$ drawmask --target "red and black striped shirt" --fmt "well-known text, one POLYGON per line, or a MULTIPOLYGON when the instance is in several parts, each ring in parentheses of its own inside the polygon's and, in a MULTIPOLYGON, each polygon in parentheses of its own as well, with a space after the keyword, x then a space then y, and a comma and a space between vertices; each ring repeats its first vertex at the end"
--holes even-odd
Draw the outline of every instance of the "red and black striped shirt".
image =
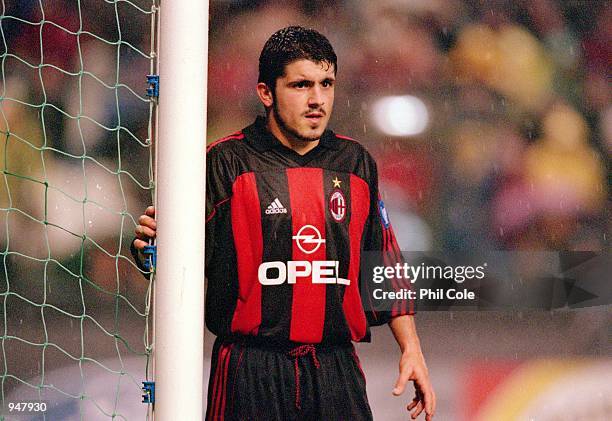
POLYGON ((260 117, 244 130, 212 143, 207 150, 206 273, 208 281, 206 299, 206 323, 211 332, 224 337, 249 335, 276 342, 319 343, 358 341, 370 341, 369 326, 386 323, 394 316, 413 313, 412 303, 399 302, 391 312, 377 312, 362 304, 359 287, 361 257, 364 250, 387 251, 383 254, 397 261, 401 259, 393 231, 387 220, 380 215, 376 164, 368 152, 356 141, 327 130, 316 147, 303 156, 284 146, 265 128, 265 120, 260 117))

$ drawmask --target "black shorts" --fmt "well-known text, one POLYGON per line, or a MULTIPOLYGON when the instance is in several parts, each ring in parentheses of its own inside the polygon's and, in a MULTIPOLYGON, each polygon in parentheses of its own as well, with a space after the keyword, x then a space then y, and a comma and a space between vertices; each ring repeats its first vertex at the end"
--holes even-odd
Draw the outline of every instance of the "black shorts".
POLYGON ((318 420, 373 420, 366 394, 365 378, 356 353, 352 344, 321 346, 305 345, 288 347, 241 341, 229 342, 217 339, 213 348, 210 377, 208 389, 207 420, 318 420))

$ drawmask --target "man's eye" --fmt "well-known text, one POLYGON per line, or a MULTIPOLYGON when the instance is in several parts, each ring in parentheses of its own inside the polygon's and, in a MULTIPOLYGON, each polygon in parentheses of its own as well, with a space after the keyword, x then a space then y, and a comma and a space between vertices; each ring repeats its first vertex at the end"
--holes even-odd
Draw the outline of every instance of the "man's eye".
POLYGON ((325 81, 322 83, 324 87, 329 87, 333 85, 334 84, 330 81, 325 81))

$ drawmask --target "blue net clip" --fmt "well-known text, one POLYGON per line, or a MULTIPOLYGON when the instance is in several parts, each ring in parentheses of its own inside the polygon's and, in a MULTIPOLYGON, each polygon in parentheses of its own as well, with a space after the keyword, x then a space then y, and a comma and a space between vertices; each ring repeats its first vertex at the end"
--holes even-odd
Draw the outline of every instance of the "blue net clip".
POLYGON ((142 403, 153 404, 155 401, 155 382, 153 381, 144 381, 142 382, 143 386, 142 389, 145 394, 142 395, 143 401, 142 399, 142 403))
POLYGON ((148 97, 153 98, 158 98, 159 94, 159 75, 147 75, 147 83, 149 86, 147 89, 146 93, 148 97))
POLYGON ((156 258, 157 254, 155 245, 146 245, 143 250, 143 254, 145 258, 143 264, 144 268, 148 271, 151 272, 155 269, 156 265, 156 258))

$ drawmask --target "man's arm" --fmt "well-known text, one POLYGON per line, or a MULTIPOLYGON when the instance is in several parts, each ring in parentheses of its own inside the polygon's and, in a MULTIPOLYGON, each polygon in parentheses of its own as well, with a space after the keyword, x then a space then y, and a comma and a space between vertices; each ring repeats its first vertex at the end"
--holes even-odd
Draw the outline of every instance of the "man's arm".
POLYGON ((424 408, 426 415, 426 421, 432 421, 435 410, 436 402, 435 394, 432 387, 424 357, 422 353, 413 315, 402 315, 394 318, 388 323, 400 348, 401 352, 401 356, 399 364, 399 375, 392 393, 396 396, 401 395, 404 391, 408 381, 413 381, 416 393, 414 398, 411 403, 407 406, 408 412, 412 410, 411 417, 415 420, 424 408))

